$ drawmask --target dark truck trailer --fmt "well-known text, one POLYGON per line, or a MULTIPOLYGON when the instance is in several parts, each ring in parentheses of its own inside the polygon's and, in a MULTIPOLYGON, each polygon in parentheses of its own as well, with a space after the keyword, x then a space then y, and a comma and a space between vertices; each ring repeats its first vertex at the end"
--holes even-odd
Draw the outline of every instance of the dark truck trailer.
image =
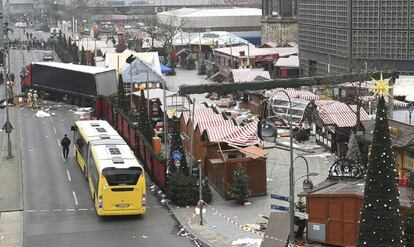
POLYGON ((98 67, 82 65, 68 64, 56 62, 35 62, 26 66, 26 75, 22 82, 22 91, 29 89, 37 90, 39 95, 59 100, 65 98, 71 104, 86 106, 93 105, 97 95, 102 95, 109 96, 117 92, 117 84, 116 73, 114 69, 110 69, 98 67))

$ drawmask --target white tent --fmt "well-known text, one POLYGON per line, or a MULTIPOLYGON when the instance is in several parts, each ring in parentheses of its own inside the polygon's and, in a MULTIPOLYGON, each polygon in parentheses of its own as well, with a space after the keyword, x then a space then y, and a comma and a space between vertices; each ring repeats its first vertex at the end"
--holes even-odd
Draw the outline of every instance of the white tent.
POLYGON ((140 83, 150 81, 154 82, 155 81, 159 81, 164 80, 162 76, 160 67, 159 64, 159 60, 158 63, 158 67, 154 68, 154 64, 150 64, 141 59, 137 57, 131 64, 126 63, 123 67, 122 72, 123 79, 124 83, 140 83))

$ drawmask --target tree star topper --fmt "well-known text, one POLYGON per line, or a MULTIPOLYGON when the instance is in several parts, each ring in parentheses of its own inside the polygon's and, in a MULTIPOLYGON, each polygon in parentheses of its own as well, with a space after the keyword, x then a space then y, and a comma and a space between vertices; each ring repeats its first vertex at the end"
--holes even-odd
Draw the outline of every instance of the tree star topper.
POLYGON ((376 80, 371 77, 374 82, 373 91, 374 91, 374 95, 386 96, 390 96, 389 91, 392 86, 389 85, 390 78, 384 80, 383 77, 382 72, 379 80, 376 80))

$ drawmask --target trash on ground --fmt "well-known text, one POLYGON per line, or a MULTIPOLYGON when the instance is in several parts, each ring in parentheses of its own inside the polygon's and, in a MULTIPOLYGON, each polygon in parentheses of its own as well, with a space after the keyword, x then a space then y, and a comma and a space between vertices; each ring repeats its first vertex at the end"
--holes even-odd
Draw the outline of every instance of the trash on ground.
POLYGON ((261 244, 262 240, 260 239, 245 238, 243 239, 239 239, 232 241, 232 246, 236 246, 251 247, 259 247, 261 244))
POLYGON ((209 224, 208 227, 208 229, 215 229, 216 227, 216 225, 209 224))
POLYGON ((52 116, 48 113, 41 110, 39 110, 35 115, 35 117, 41 118, 45 117, 49 117, 52 116))
POLYGON ((143 235, 142 238, 147 239, 147 236, 145 235, 143 235))

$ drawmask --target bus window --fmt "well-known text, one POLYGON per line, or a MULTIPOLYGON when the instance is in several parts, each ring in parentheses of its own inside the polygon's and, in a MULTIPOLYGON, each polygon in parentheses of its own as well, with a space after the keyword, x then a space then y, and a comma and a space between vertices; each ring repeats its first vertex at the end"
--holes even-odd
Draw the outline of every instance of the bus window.
POLYGON ((105 178, 110 186, 129 185, 136 185, 139 178, 142 172, 142 169, 138 167, 125 168, 117 169, 113 167, 103 168, 102 173, 105 178))

